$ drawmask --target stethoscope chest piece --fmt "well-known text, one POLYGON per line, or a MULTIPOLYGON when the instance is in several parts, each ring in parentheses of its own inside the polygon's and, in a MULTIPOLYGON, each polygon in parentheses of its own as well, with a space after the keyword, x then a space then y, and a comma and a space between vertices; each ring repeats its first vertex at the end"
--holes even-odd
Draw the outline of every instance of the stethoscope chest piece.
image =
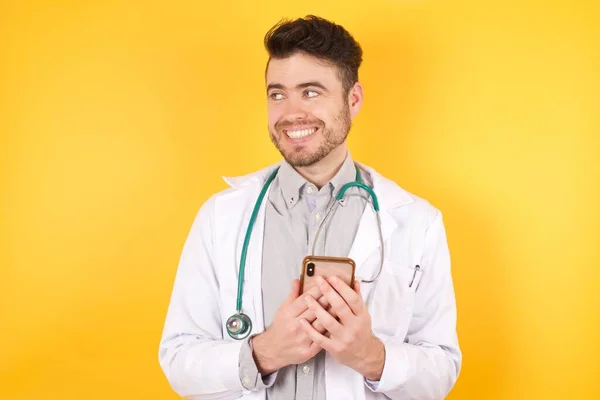
POLYGON ((252 329, 252 323, 250 318, 246 314, 242 313, 237 313, 228 318, 226 325, 226 329, 229 335, 234 339, 238 340, 245 339, 250 333, 252 329))

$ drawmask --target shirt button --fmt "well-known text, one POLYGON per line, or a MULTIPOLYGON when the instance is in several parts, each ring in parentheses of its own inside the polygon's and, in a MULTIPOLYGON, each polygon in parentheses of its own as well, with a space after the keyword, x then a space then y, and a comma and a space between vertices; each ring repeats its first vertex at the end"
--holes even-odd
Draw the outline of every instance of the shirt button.
POLYGON ((316 219, 318 222, 321 218, 321 214, 319 211, 316 215, 316 219))
POLYGON ((310 194, 314 191, 313 190, 312 186, 308 186, 306 191, 307 191, 308 194, 310 194))
POLYGON ((304 365, 302 369, 304 373, 304 374, 308 374, 311 370, 311 369, 308 365, 304 365))
POLYGON ((245 376, 242 381, 245 386, 248 386, 250 383, 250 378, 247 376, 245 376))

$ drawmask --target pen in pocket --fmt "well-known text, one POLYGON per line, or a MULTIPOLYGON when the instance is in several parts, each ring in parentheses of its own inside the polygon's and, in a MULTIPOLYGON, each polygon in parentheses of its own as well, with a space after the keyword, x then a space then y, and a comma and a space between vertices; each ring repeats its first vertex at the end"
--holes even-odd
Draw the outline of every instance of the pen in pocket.
POLYGON ((414 272, 411 281, 409 285, 409 287, 412 287, 413 284, 415 279, 416 275, 420 269, 420 266, 418 265, 416 265, 414 269, 414 272))

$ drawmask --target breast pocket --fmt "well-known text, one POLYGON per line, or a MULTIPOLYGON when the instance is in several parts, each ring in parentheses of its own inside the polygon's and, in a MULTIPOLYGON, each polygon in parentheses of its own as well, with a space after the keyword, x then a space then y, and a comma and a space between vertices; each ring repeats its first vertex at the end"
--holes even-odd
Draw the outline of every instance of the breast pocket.
POLYGON ((386 260, 381 274, 370 293, 369 311, 371 316, 373 332, 378 336, 397 337, 404 337, 407 333, 414 310, 415 300, 415 294, 421 278, 422 272, 418 266, 404 264, 390 260, 386 260))

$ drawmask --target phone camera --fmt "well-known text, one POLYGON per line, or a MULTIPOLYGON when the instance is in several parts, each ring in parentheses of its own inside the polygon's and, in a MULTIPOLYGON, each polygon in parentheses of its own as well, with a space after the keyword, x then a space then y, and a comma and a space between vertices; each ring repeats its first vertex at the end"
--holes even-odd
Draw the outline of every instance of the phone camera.
POLYGON ((307 276, 312 277, 314 275, 315 265, 314 263, 308 263, 307 268, 307 276))

